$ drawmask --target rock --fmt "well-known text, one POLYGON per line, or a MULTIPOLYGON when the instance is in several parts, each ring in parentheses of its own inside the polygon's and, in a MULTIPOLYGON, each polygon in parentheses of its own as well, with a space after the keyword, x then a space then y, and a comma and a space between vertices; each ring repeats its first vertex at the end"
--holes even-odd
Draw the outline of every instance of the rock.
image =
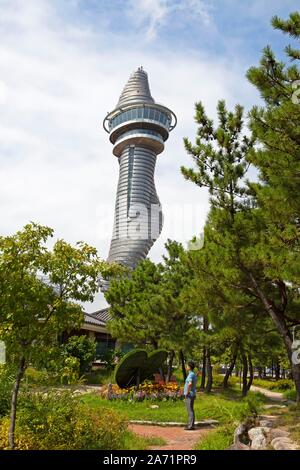
POLYGON ((257 450, 261 450, 266 448, 267 447, 267 443, 266 434, 271 430, 268 428, 264 427, 257 427, 250 429, 248 432, 249 437, 251 440, 251 449, 257 450))
POLYGON ((273 422, 270 420, 262 419, 264 420, 260 420, 259 425, 260 423, 260 427, 268 428, 272 428, 274 426, 274 422, 273 422))
POLYGON ((239 442, 241 437, 244 436, 247 430, 246 426, 244 424, 240 424, 236 429, 234 433, 234 443, 239 442))
MULTIPOLYGON (((186 426, 186 423, 180 422, 156 422, 149 420, 130 420, 129 422, 132 424, 148 425, 152 425, 166 427, 182 427, 186 426)), ((201 421, 196 421, 195 423, 195 427, 197 428, 216 427, 219 423, 217 420, 209 419, 201 421)))
POLYGON ((276 450, 296 450, 299 448, 298 447, 290 438, 286 437, 277 437, 271 441, 271 446, 276 450))
POLYGON ((277 420, 278 418, 278 416, 274 415, 259 415, 259 419, 264 420, 272 421, 272 422, 277 420))
POLYGON ((150 405, 150 408, 153 409, 157 409, 160 407, 157 405, 150 405))
POLYGON ((248 446, 244 444, 239 441, 238 441, 228 448, 228 450, 250 450, 249 446, 248 446))
POLYGON ((265 409, 278 408, 280 409, 281 408, 286 408, 286 405, 272 404, 265 404, 267 405, 263 405, 264 410, 265 409))
POLYGON ((249 446, 245 445, 249 443, 249 436, 248 438, 247 428, 245 424, 240 424, 236 429, 234 433, 234 442, 232 450, 249 450, 249 446))
POLYGON ((286 437, 289 437, 290 433, 287 431, 277 428, 273 429, 271 429, 270 434, 271 439, 286 437))

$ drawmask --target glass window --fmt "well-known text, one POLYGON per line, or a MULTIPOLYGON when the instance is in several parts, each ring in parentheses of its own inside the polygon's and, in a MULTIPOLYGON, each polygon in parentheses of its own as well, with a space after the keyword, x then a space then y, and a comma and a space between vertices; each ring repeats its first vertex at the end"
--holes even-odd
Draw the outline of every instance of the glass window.
POLYGON ((149 119, 149 108, 144 108, 144 117, 145 119, 149 119))
POLYGON ((137 116, 138 118, 142 118, 143 116, 143 108, 138 108, 137 112, 137 116))
POLYGON ((154 111, 156 111, 152 108, 150 108, 149 113, 149 119, 153 120, 154 118, 154 111))

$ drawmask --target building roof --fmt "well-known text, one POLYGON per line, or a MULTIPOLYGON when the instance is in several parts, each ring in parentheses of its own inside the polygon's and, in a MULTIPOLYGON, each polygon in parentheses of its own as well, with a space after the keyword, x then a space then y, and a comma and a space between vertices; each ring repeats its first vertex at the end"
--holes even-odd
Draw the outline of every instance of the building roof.
POLYGON ((143 69, 141 66, 136 71, 132 73, 121 94, 118 102, 117 107, 118 108, 122 106, 136 102, 145 103, 154 103, 154 99, 152 98, 149 86, 147 73, 143 69))
POLYGON ((106 309, 102 309, 90 314, 86 313, 84 315, 84 323, 99 326, 106 326, 106 324, 110 319, 109 308, 104 308, 106 309))

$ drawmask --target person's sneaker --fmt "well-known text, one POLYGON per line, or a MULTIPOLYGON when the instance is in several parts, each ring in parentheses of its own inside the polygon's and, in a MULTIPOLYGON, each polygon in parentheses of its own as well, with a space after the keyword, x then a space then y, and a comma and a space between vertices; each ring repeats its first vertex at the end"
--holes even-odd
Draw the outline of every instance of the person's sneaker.
POLYGON ((185 427, 184 430, 191 431, 197 429, 194 427, 185 427))

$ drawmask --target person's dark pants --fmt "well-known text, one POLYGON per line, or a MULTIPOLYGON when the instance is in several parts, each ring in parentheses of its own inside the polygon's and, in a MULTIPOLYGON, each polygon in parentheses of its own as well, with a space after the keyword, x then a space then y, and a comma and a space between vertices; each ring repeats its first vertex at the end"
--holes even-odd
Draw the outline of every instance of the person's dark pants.
POLYGON ((195 419, 194 406, 195 397, 186 397, 185 400, 185 402, 188 414, 188 428, 193 428, 195 423, 195 419))

